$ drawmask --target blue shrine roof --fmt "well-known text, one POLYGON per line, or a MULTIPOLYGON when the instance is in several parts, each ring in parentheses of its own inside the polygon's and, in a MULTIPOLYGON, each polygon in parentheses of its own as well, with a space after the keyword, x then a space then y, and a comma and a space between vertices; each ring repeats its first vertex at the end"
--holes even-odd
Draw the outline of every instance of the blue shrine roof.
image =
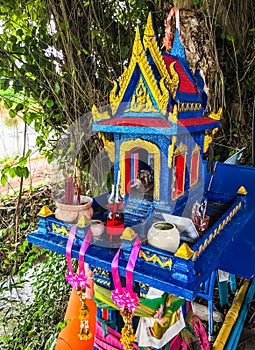
POLYGON ((180 39, 180 34, 177 28, 172 48, 170 53, 161 52, 157 43, 151 15, 149 15, 146 27, 142 38, 138 27, 137 28, 130 61, 119 80, 114 82, 114 86, 110 94, 110 102, 111 112, 107 113, 100 113, 94 105, 93 110, 93 131, 124 133, 135 134, 141 133, 154 134, 177 135, 177 133, 190 132, 199 131, 219 127, 220 116, 214 114, 214 118, 209 115, 204 115, 207 102, 207 94, 203 91, 204 83, 198 71, 193 75, 186 59, 185 49, 180 39))

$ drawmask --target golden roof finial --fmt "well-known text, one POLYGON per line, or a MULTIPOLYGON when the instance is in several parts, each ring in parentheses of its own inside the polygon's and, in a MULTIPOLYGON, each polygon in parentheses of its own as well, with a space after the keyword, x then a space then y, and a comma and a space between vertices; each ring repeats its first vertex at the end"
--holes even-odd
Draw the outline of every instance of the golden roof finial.
POLYGON ((178 249, 174 255, 177 257, 184 258, 182 259, 188 260, 193 256, 194 252, 186 243, 183 243, 178 249))
POLYGON ((137 235, 130 227, 126 227, 123 232, 120 238, 125 240, 132 241, 137 235))
POLYGON ((42 217, 46 217, 51 215, 53 214, 51 210, 45 205, 46 206, 43 206, 38 214, 38 215, 42 217))
POLYGON ((245 187, 243 186, 242 186, 238 189, 237 193, 242 195, 246 195, 248 193, 245 187))

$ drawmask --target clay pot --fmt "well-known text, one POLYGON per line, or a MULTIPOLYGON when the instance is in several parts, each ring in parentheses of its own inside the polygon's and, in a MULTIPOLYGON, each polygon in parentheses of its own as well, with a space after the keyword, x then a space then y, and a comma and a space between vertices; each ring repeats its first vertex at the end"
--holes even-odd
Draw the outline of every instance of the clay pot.
POLYGON ((147 239, 148 237, 148 243, 153 246, 157 248, 163 249, 169 251, 173 253, 178 249, 180 242, 180 235, 178 230, 176 226, 173 224, 169 222, 163 221, 158 221, 153 224, 150 229, 149 228, 147 239))
POLYGON ((83 204, 71 205, 65 204, 58 202, 56 202, 57 210, 56 208, 55 214, 55 218, 62 221, 70 223, 77 223, 80 218, 84 215, 90 220, 93 214, 92 203, 93 199, 90 197, 85 196, 81 196, 81 203, 83 204))
POLYGON ((92 236, 94 239, 94 241, 97 241, 103 234, 105 229, 104 224, 101 220, 91 220, 91 224, 92 236))

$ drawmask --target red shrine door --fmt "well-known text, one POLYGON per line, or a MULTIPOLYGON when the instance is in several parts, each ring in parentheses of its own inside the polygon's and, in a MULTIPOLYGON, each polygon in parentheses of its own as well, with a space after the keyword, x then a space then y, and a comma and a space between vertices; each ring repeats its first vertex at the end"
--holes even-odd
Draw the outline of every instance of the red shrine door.
POLYGON ((149 153, 147 150, 140 148, 135 148, 127 152, 125 152, 125 193, 130 195, 130 190, 132 185, 133 186, 137 185, 138 181, 138 180, 137 176, 139 171, 144 170, 148 170, 151 174, 153 178, 153 173, 154 155, 149 153))

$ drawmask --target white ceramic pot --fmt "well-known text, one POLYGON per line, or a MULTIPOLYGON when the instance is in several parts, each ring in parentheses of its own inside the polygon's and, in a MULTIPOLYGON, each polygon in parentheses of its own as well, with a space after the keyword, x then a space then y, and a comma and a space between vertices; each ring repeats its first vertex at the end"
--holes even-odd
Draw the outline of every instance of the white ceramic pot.
POLYGON ((97 241, 103 234, 105 229, 104 224, 101 220, 91 220, 91 226, 92 236, 94 239, 94 241, 97 241))
POLYGON ((80 218, 84 215, 90 220, 93 214, 93 212, 92 207, 91 209, 93 199, 90 197, 85 196, 81 196, 81 203, 83 204, 77 204, 71 205, 65 204, 58 202, 56 202, 57 209, 55 211, 55 218, 62 221, 70 223, 77 223, 80 218))
POLYGON ((180 242, 180 235, 178 230, 176 226, 173 224, 169 222, 163 221, 158 221, 153 224, 150 229, 149 228, 147 239, 148 237, 148 243, 153 246, 157 248, 163 249, 169 251, 173 253, 178 249, 180 242))

